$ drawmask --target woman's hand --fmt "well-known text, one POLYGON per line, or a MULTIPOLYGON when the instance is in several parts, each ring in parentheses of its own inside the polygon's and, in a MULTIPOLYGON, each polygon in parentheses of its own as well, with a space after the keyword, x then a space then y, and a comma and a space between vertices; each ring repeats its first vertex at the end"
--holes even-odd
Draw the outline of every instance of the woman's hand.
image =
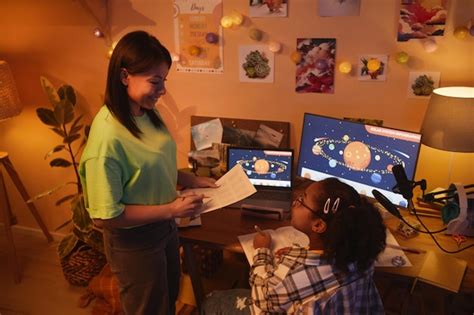
POLYGON ((218 187, 215 183, 215 179, 208 177, 202 177, 196 176, 193 174, 180 171, 178 173, 178 184, 183 187, 186 188, 214 188, 218 187))
POLYGON ((176 198, 172 203, 172 216, 180 218, 185 217, 191 217, 199 213, 202 207, 203 203, 203 199, 205 196, 201 194, 197 195, 193 193, 188 194, 184 194, 176 198))
POLYGON ((253 244, 254 249, 261 248, 269 248, 271 247, 272 239, 270 234, 265 232, 261 232, 263 233, 256 233, 254 237, 253 244))
POLYGON ((215 188, 219 187, 215 184, 216 180, 212 178, 208 177, 200 177, 196 176, 191 184, 193 188, 215 188))

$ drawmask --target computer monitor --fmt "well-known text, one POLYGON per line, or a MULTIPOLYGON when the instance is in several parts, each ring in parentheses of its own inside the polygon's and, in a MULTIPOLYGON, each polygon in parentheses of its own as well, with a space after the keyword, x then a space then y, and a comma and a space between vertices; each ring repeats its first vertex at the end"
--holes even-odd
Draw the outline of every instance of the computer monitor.
POLYGON ((233 147, 229 147, 227 155, 229 169, 235 165, 240 164, 251 182, 257 189, 267 187, 287 189, 292 187, 292 175, 293 149, 273 149, 255 148, 233 147))
POLYGON ((413 132, 371 125, 305 113, 301 139, 297 170, 297 175, 306 178, 317 181, 330 177, 336 177, 352 186, 361 194, 372 197, 372 189, 376 189, 383 193, 393 204, 403 207, 407 207, 407 202, 402 195, 392 192, 396 182, 391 170, 393 165, 400 164, 404 166, 408 179, 413 181, 421 140, 421 134, 413 132))

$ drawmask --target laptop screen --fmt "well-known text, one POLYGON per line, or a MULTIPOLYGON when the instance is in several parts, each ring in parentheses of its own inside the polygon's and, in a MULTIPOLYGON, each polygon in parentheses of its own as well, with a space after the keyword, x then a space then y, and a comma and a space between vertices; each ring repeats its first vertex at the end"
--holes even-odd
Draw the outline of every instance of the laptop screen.
POLYGON ((292 172, 293 150, 249 148, 228 147, 227 163, 229 170, 236 164, 240 164, 251 182, 254 186, 278 188, 291 188, 292 180, 292 172))
POLYGON ((413 179, 420 148, 421 134, 407 131, 358 123, 306 113, 304 119, 297 173, 297 175, 317 181, 329 177, 337 177, 355 188, 359 193, 372 197, 372 189, 380 190, 392 203, 404 207, 408 206, 406 200, 399 194, 393 192, 392 188, 397 184, 392 172, 392 166, 396 164, 403 164, 409 181, 413 179))

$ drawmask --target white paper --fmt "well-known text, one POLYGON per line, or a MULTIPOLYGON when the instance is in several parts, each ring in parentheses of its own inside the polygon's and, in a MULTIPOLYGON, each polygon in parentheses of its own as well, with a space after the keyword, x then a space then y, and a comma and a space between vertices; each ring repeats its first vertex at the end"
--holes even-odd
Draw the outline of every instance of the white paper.
POLYGON ((199 215, 197 217, 187 218, 175 218, 175 223, 177 224, 178 228, 185 227, 197 226, 201 226, 202 225, 201 218, 199 215))
POLYGON ((191 128, 191 132, 194 144, 195 144, 196 150, 200 150, 212 147, 212 143, 220 143, 222 140, 223 131, 223 127, 219 118, 215 118, 217 119, 210 120, 206 122, 196 125, 191 128))
MULTIPOLYGON (((297 230, 291 226, 285 226, 279 228, 275 230, 263 230, 270 234, 272 238, 271 250, 275 251, 281 248, 287 247, 298 246, 305 247, 309 245, 309 239, 307 235, 297 230)), ((253 247, 253 240, 256 233, 252 233, 239 236, 238 237, 247 259, 250 265, 254 264, 253 263, 253 257, 255 253, 255 249, 253 247)))
POLYGON ((257 191, 250 181, 241 166, 238 163, 215 183, 220 187, 216 188, 197 188, 184 190, 182 193, 193 192, 197 194, 203 194, 211 199, 203 205, 203 209, 201 213, 207 212, 222 208, 239 201, 251 195, 257 191))
MULTIPOLYGON (((375 264, 376 267, 411 267, 412 265, 403 250, 386 247, 384 251, 380 254, 375 264), (402 266, 396 266, 392 263, 392 259, 397 256, 404 258, 405 264, 402 266)), ((399 246, 398 242, 389 230, 387 228, 386 233, 386 243, 395 245, 399 246)))
MULTIPOLYGON (((284 247, 290 247, 296 244, 302 247, 305 247, 309 245, 309 240, 307 235, 297 230, 291 226, 285 226, 287 227, 282 227, 275 230, 264 230, 272 236, 272 245, 271 250, 274 251, 284 247)), ((396 256, 401 256, 405 261, 405 265, 399 267, 411 267, 412 265, 408 258, 402 250, 390 248, 387 247, 379 256, 377 261, 375 262, 375 266, 380 267, 395 267, 392 262, 392 258, 396 256)), ((239 236, 238 237, 247 259, 251 266, 253 263, 253 258, 255 250, 253 247, 253 239, 256 233, 252 233, 239 236)), ((387 244, 393 244, 398 246, 399 244, 389 230, 387 230, 387 235, 386 240, 387 244)))

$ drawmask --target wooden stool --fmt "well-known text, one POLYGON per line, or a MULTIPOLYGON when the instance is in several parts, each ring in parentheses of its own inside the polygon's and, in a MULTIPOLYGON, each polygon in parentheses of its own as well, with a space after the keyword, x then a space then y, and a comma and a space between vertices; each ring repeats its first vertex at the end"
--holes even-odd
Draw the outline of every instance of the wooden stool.
MULTIPOLYGON (((12 265, 13 265, 14 277, 15 282, 18 283, 21 281, 21 273, 12 233, 11 228, 12 225, 16 224, 16 219, 12 212, 1 168, 0 169, 0 196, 4 195, 1 199, 5 200, 5 206, 1 208, 2 221, 4 222, 7 242, 7 252, 12 265)), ((27 202, 30 198, 13 165, 9 159, 7 152, 0 152, 0 162, 5 168, 11 179, 27 205, 30 211, 40 227, 48 242, 52 242, 53 239, 37 210, 33 203, 29 203, 27 202)))

